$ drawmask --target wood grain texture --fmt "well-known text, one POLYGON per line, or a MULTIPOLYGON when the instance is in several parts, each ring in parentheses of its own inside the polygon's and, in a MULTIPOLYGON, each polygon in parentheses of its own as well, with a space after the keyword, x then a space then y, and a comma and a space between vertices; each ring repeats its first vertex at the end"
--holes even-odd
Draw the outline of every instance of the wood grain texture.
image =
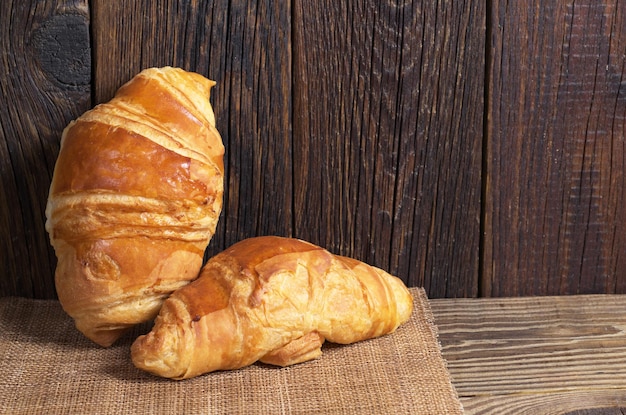
MULTIPOLYGON (((471 59, 482 59, 484 39, 484 10, 477 8, 470 11, 445 3, 434 6, 419 4, 401 7, 383 3, 321 5, 321 10, 305 10, 296 2, 292 23, 290 9, 260 2, 244 5, 216 4, 209 10, 189 10, 170 4, 147 3, 141 10, 148 19, 122 21, 121 10, 133 10, 131 5, 96 2, 96 50, 96 96, 99 101, 109 97, 116 86, 143 66, 173 64, 194 68, 190 59, 177 59, 187 50, 203 51, 202 44, 211 42, 210 50, 220 50, 225 64, 215 64, 214 56, 195 56, 196 63, 208 59, 213 65, 207 73, 218 80, 215 102, 219 127, 227 142, 227 184, 225 210, 209 254, 247 236, 267 234, 295 235, 344 254, 361 258, 393 271, 407 282, 411 275, 423 275, 408 282, 417 286, 424 278, 423 264, 429 261, 428 272, 434 274, 430 295, 475 295, 478 266, 478 226, 480 183, 480 144, 483 72, 470 70, 471 59), (323 85, 333 85, 340 76, 351 78, 343 90, 350 101, 359 93, 366 101, 366 122, 356 121, 354 129, 342 131, 325 119, 353 118, 362 110, 347 104, 339 107, 317 96, 309 98, 309 87, 319 83, 324 74, 323 85), (185 42, 185 49, 171 39, 192 39, 202 17, 205 27, 211 27, 220 9, 226 26, 219 34, 185 42), (338 20, 329 33, 326 26, 336 16, 347 16, 361 26, 352 34, 361 40, 343 44, 345 29, 338 20), (418 193, 435 194, 436 199, 424 203, 433 211, 423 216, 415 205, 418 193), (438 163, 434 176, 441 184, 417 176, 420 162, 423 176, 431 172, 426 160, 438 163), (302 125, 336 130, 322 140, 302 125), (329 51, 352 59, 352 64, 331 61, 334 55, 308 56, 329 51), (450 178, 449 174, 459 170, 439 166, 459 165, 474 172, 450 178), (114 25, 115 37, 129 43, 109 46, 106 39, 114 25), (129 73, 119 74, 108 63, 121 61, 129 73), (429 85, 437 80, 441 89, 419 88, 422 82, 429 85), (326 34, 344 45, 323 44, 326 34), (431 146, 415 144, 432 134, 431 146), (433 113, 445 114, 426 126, 433 113), (292 54, 298 76, 291 76, 292 54), (427 189, 419 189, 419 180, 429 183, 427 189), (318 74, 314 70, 317 66, 330 73, 318 74), (370 33, 369 24, 375 24, 377 34, 370 33), (440 229, 431 229, 434 216, 440 229), (445 110, 450 103, 456 106, 456 111, 445 110), (417 121, 418 105, 424 121, 417 121), (337 245, 336 240, 357 240, 337 245), (160 33, 169 33, 167 39, 159 39, 160 33), (320 171, 327 181, 317 180, 320 171), (412 102, 421 93, 420 103, 412 102)), ((323 90, 327 98, 342 98, 333 90, 323 90)))
MULTIPOLYGON (((94 67, 85 72, 71 70, 84 52, 75 47, 64 49, 65 63, 47 65, 68 83, 93 85, 93 105, 109 100, 120 86, 145 67, 171 65, 202 73, 218 82, 212 96, 218 126, 226 145, 226 183, 224 211, 206 257, 245 237, 267 234, 303 237, 341 254, 357 257, 392 271, 411 285, 427 284, 431 296, 471 296, 477 293, 480 189, 480 158, 484 64, 484 5, 468 8, 454 1, 404 3, 363 1, 344 4, 278 4, 265 0, 241 2, 215 1, 118 1, 91 0, 82 4, 82 16, 91 15, 90 27, 79 32, 87 39, 75 45, 91 44, 94 67)), ((50 256, 47 266, 37 263, 42 297, 55 297, 51 279, 56 260, 50 256)), ((12 257, 17 266, 34 267, 34 261, 24 260, 29 245, 16 229, 12 257)), ((38 233, 35 242, 51 253, 41 221, 27 216, 19 218, 38 233)), ((16 287, 31 284, 21 274, 12 272, 1 295, 14 295, 20 292, 16 287)), ((41 189, 47 188, 58 149, 48 152, 49 158, 41 189)), ((54 117, 59 129, 78 113, 76 104, 66 106, 72 117, 54 117)), ((33 204, 25 200, 22 211, 45 204, 46 192, 40 192, 33 204)), ((32 29, 10 22, 11 32, 29 37, 32 29)), ((65 103, 54 103, 38 112, 58 111, 65 103)), ((84 111, 90 105, 86 95, 79 107, 84 111)), ((5 174, 4 187, 15 186, 5 174)), ((2 168, 13 169, 5 156, 2 168)), ((5 3, 8 17, 13 3, 5 3)), ((25 153, 19 148, 15 152, 20 158, 25 153)), ((20 55, 9 50, 6 56, 20 55)))
POLYGON ((383 0, 272 2, 268 0, 227 1, 69 0, 7 2, 0 4, 1 97, 0 203, 0 264, 8 275, 0 281, 0 294, 54 298, 53 271, 56 262, 43 227, 43 209, 63 127, 90 106, 110 99, 117 88, 145 67, 172 65, 195 71, 218 81, 211 97, 226 147, 226 185, 224 210, 207 257, 245 237, 268 234, 296 236, 388 270, 412 286, 424 286, 430 297, 506 296, 593 293, 626 293, 626 171, 626 3, 615 0, 560 0, 553 2, 383 0))
POLYGON ((466 415, 509 415, 530 414, 553 415, 622 415, 626 414, 625 390, 598 390, 596 391, 582 391, 558 393, 509 395, 481 396, 461 398, 466 415))
POLYGON ((488 91, 488 135, 485 158, 487 164, 486 175, 484 267, 481 296, 500 296, 626 292, 624 247, 626 243, 626 198, 624 172, 626 166, 624 136, 626 128, 626 82, 624 77, 626 40, 626 3, 614 1, 513 2, 494 0, 491 8, 490 59, 488 91))
POLYGON ((220 131, 226 148, 225 162, 226 178, 223 212, 215 235, 207 252, 208 257, 243 238, 266 234, 291 235, 292 223, 291 100, 290 9, 283 4, 267 0, 239 2, 219 1, 114 1, 94 0, 93 4, 95 20, 93 27, 95 47, 95 93, 97 102, 108 100, 119 86, 145 67, 170 65, 201 73, 217 82, 211 97, 220 131))
POLYGON ((89 107, 91 103, 91 66, 89 36, 89 16, 86 1, 74 0, 49 2, 8 0, 0 2, 0 169, 0 268, 2 272, 0 280, 0 295, 15 295, 39 298, 55 296, 52 274, 56 261, 45 230, 45 207, 53 169, 58 152, 61 133, 67 123, 89 107))
POLYGON ((350 2, 320 1, 295 1, 294 12, 294 170, 295 235, 326 247, 336 253, 352 256, 388 270, 413 285, 425 286, 430 297, 475 295, 477 291, 483 101, 485 11, 483 2, 466 3, 451 1, 358 1, 350 2))
POLYGON ((626 297, 617 295, 578 296, 482 299, 444 299, 431 301, 431 306, 439 332, 439 337, 453 382, 468 414, 571 413, 586 409, 595 414, 626 407, 626 297))

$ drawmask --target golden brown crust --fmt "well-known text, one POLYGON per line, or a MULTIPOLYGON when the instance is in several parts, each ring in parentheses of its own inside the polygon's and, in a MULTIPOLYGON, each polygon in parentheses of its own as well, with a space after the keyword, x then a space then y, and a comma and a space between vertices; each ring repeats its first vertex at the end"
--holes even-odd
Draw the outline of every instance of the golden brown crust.
POLYGON ((241 241, 208 261, 197 280, 178 290, 166 301, 151 332, 138 338, 131 348, 132 361, 139 368, 164 377, 183 379, 218 370, 241 368, 258 361, 284 366, 313 359, 321 354, 321 347, 324 341, 347 344, 391 333, 411 315, 413 298, 400 280, 379 269, 353 259, 336 256, 319 247, 297 239, 274 237, 258 237, 241 241))
POLYGON ((325 340, 318 332, 313 331, 299 338, 293 340, 281 347, 268 353, 259 359, 261 362, 278 366, 284 367, 304 362, 315 359, 322 354, 321 348, 325 340))
POLYGON ((84 114, 65 129, 51 185, 46 214, 46 227, 58 258, 55 280, 58 296, 66 312, 76 320, 76 325, 87 337, 104 346, 110 345, 131 325, 154 318, 167 295, 197 277, 206 247, 214 232, 222 206, 224 149, 209 100, 213 80, 176 68, 165 67, 144 70, 119 89, 114 98, 84 114))

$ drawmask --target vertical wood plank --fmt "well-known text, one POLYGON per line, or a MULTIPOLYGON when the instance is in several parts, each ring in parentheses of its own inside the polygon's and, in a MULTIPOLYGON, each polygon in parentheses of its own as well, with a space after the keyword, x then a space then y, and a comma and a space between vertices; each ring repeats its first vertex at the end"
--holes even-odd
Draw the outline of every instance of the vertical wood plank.
POLYGON ((487 177, 483 295, 504 296, 543 294, 606 293, 626 292, 626 225, 624 179, 625 160, 624 141, 626 106, 625 50, 626 46, 626 4, 615 0, 603 1, 511 2, 494 0, 491 10, 492 31, 488 114, 487 177))
POLYGON ((276 3, 268 0, 231 2, 225 0, 180 2, 175 0, 143 1, 126 0, 117 2, 94 0, 95 76, 96 102, 109 100, 119 86, 145 67, 170 65, 201 73, 217 82, 211 97, 220 131, 226 148, 225 162, 226 176, 224 206, 217 230, 206 256, 214 254, 235 242, 246 237, 264 234, 291 236, 292 222, 291 105, 291 32, 289 4, 276 3))
POLYGON ((430 297, 475 295, 477 291, 480 227, 481 153, 484 81, 485 7, 483 2, 431 1, 361 1, 341 2, 323 1, 295 1, 294 6, 294 171, 295 234, 341 254, 352 256, 393 272, 410 285, 425 286, 430 297))
POLYGON ((0 227, 0 296, 19 296, 39 298, 55 298, 53 274, 56 260, 45 229, 45 207, 62 131, 67 123, 89 107, 91 99, 91 66, 89 36, 89 15, 86 0, 28 1, 5 0, 0 3, 0 227))

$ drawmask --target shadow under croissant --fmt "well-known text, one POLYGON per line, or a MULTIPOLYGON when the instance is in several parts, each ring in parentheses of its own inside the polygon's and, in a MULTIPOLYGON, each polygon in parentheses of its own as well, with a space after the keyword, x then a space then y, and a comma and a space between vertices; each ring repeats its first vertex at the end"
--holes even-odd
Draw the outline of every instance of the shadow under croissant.
POLYGON ((320 365, 323 359, 330 359, 332 354, 360 343, 377 339, 371 339, 356 343, 344 345, 329 342, 325 342, 322 347, 322 355, 315 359, 289 366, 283 367, 265 363, 258 361, 251 365, 239 369, 229 370, 221 370, 208 373, 187 379, 179 380, 174 380, 157 376, 144 371, 135 367, 132 363, 130 355, 130 346, 135 338, 150 331, 152 324, 145 323, 137 327, 133 328, 130 332, 126 334, 112 346, 114 348, 121 347, 125 348, 125 359, 117 361, 112 361, 103 367, 104 375, 121 381, 143 383, 148 382, 169 383, 198 381, 209 376, 240 376, 242 372, 249 371, 252 373, 271 371, 273 373, 281 371, 297 370, 301 368, 305 368, 310 365, 320 365))

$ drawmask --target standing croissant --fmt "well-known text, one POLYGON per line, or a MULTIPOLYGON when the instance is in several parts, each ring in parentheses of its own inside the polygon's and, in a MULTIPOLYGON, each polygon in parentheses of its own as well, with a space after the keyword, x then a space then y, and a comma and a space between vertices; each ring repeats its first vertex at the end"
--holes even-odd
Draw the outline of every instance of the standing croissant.
POLYGON ((273 237, 259 237, 241 241, 208 261, 197 280, 175 292, 164 303, 151 332, 138 338, 131 347, 132 360, 136 367, 163 377, 183 379, 218 370, 241 368, 257 361, 283 366, 318 358, 324 341, 347 344, 391 333, 410 317, 413 305, 410 293, 399 279, 379 269, 356 260, 334 255, 319 247, 297 239, 273 237))
POLYGON ((99 105, 70 124, 64 131, 51 185, 46 211, 46 228, 58 259, 55 280, 58 297, 65 311, 74 318, 77 328, 89 338, 103 346, 110 346, 128 327, 151 319, 157 314, 164 299, 172 292, 196 278, 201 268, 204 252, 215 230, 222 206, 224 149, 209 99, 210 89, 215 83, 197 74, 167 67, 146 69, 121 87, 110 102, 99 105))

